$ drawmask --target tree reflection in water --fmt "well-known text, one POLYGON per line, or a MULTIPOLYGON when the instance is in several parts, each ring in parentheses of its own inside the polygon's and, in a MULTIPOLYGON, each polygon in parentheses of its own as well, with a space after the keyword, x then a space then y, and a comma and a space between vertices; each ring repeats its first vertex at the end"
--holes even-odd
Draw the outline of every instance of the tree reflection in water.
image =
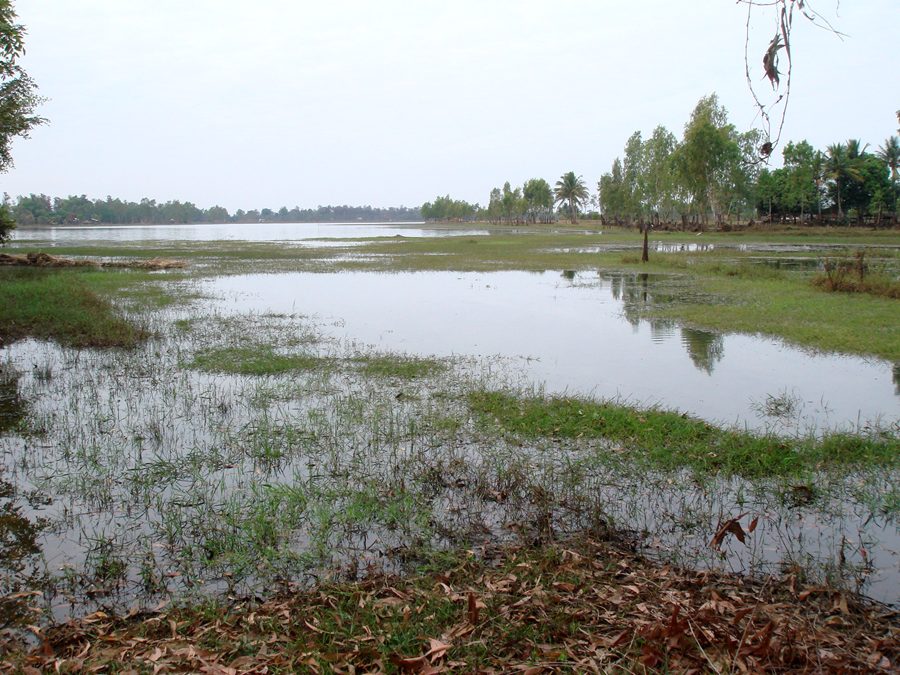
POLYGON ((697 368, 711 374, 716 363, 722 359, 724 354, 724 340, 722 335, 708 331, 686 327, 681 328, 682 341, 685 346, 692 361, 697 368))
POLYGON ((26 412, 26 402, 19 396, 18 389, 19 375, 12 367, 4 363, 0 363, 0 433, 14 429, 24 417, 26 412))
MULTIPOLYGON (((16 626, 22 626, 35 622, 38 610, 32 609, 41 593, 37 590, 45 584, 47 576, 38 536, 45 523, 31 521, 23 515, 17 501, 18 496, 15 487, 3 478, 4 466, 0 463, 0 630, 16 626)), ((26 415, 27 403, 18 393, 18 373, 7 364, 0 364, 0 434, 6 433, 17 428, 26 415)))

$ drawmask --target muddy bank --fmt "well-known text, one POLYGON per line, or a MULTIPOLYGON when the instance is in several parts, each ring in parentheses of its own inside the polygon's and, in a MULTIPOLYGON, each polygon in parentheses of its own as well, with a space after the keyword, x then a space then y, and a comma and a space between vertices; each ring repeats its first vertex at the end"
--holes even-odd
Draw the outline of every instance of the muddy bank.
POLYGON ((77 259, 51 255, 43 252, 32 252, 25 254, 12 254, 0 253, 0 266, 20 266, 50 268, 87 267, 110 268, 123 268, 153 270, 180 269, 188 266, 185 261, 171 259, 155 258, 144 260, 124 260, 108 261, 84 258, 77 259))

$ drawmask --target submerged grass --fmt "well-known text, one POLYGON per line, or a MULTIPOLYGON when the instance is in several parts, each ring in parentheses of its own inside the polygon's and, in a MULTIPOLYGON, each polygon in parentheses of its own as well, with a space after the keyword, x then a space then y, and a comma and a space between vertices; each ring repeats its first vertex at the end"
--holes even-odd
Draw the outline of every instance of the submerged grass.
POLYGON ((0 305, 0 340, 7 342, 29 337, 55 340, 64 345, 79 347, 133 347, 147 336, 146 330, 119 315, 110 302, 99 295, 98 288, 109 287, 109 281, 122 286, 124 273, 107 271, 99 273, 76 270, 20 270, 4 269, 0 271, 5 299, 0 305), (104 280, 101 275, 110 277, 104 280))
POLYGON ((516 397, 507 393, 491 391, 474 391, 469 396, 469 405, 483 426, 498 426, 503 430, 525 438, 600 439, 622 444, 632 458, 647 462, 655 468, 666 470, 688 467, 700 473, 719 473, 754 478, 792 475, 804 471, 844 465, 874 465, 897 466, 900 462, 900 440, 892 435, 831 434, 821 439, 809 438, 792 439, 771 435, 759 435, 716 427, 686 415, 653 409, 641 410, 624 405, 573 398, 516 397))
POLYGON ((230 347, 206 349, 199 352, 187 366, 207 372, 256 376, 271 375, 308 370, 314 370, 326 364, 327 360, 313 354, 277 354, 271 346, 249 346, 247 347, 230 347))
POLYGON ((387 354, 379 354, 355 359, 361 366, 362 374, 369 377, 382 378, 415 379, 435 375, 446 371, 448 365, 439 360, 387 354))

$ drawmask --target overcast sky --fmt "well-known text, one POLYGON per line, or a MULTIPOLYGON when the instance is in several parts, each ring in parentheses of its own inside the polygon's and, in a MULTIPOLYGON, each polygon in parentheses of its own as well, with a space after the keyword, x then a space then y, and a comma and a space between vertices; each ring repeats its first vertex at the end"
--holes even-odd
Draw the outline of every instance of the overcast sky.
MULTIPOLYGON (((415 207, 441 193, 484 204, 492 187, 542 176, 552 183, 570 169, 583 176, 593 190, 635 129, 648 135, 661 123, 679 136, 698 98, 716 91, 738 129, 747 130, 759 121, 745 78, 744 49, 747 9, 733 0, 654 0, 615 2, 599 0, 307 1, 265 0, 15 0, 14 5, 28 32, 24 65, 48 100, 40 113, 51 121, 14 145, 15 167, 0 178, 0 189, 15 195, 31 193, 189 200, 203 208, 218 204, 230 209, 337 204, 415 207)), ((798 19, 793 36, 794 81, 783 139, 807 139, 819 148, 855 136, 877 147, 896 130, 900 99, 899 0, 815 0, 813 7, 849 37, 842 39, 798 19)), ((758 63, 774 28, 771 11, 759 6, 751 15, 751 68, 759 93, 768 92, 758 63)))

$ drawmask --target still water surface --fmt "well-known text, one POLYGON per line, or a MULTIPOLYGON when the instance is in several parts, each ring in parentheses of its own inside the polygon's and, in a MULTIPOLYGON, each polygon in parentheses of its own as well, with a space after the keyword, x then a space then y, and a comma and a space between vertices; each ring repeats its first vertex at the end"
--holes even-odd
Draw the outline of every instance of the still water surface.
POLYGON ((109 242, 210 241, 237 241, 260 242, 283 241, 316 245, 315 240, 330 240, 342 238, 472 236, 488 234, 485 230, 429 229, 419 227, 422 223, 375 224, 369 223, 261 223, 255 224, 235 223, 208 224, 138 225, 101 225, 36 228, 19 228, 13 232, 14 241, 46 241, 60 244, 109 242))
POLYGON ((675 322, 643 319, 642 311, 678 291, 678 278, 632 274, 606 275, 591 272, 397 273, 341 273, 258 274, 223 277, 210 281, 206 290, 223 298, 216 302, 219 311, 300 314, 315 317, 330 334, 381 350, 423 355, 459 355, 519 357, 530 379, 550 392, 618 398, 642 405, 656 405, 688 412, 712 421, 756 428, 779 427, 785 432, 857 427, 871 422, 894 423, 900 418, 900 399, 896 369, 884 360, 803 351, 772 339, 739 334, 727 335, 681 326, 675 322), (765 415, 766 405, 775 399, 790 408, 787 420, 765 415))

